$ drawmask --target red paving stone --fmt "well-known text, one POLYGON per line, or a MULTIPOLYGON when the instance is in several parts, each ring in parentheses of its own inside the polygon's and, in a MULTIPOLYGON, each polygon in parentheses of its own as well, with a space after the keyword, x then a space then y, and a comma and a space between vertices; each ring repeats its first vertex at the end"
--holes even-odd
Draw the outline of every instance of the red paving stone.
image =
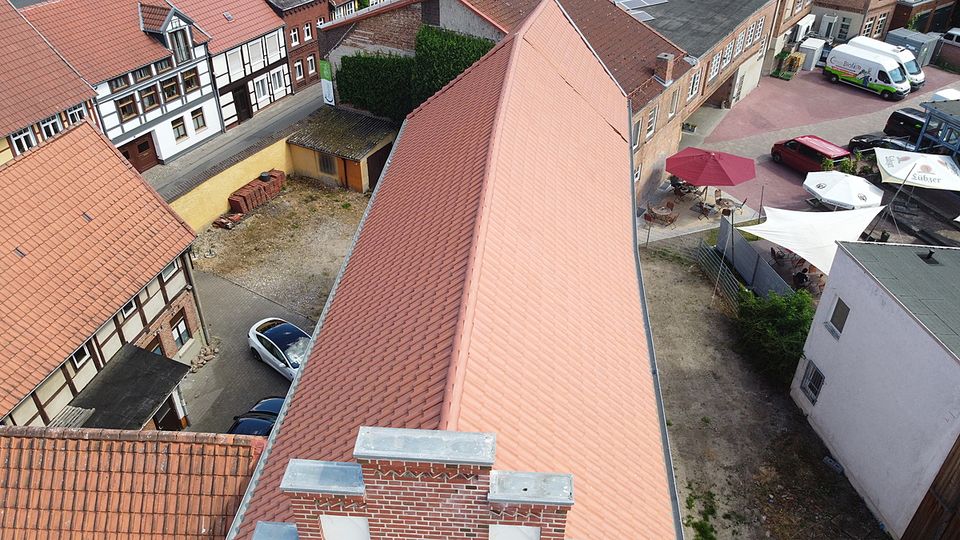
MULTIPOLYGON (((787 167, 768 160, 756 163, 757 178, 737 186, 723 189, 727 193, 740 200, 745 201, 746 205, 756 210, 760 209, 762 199, 764 205, 772 206, 778 208, 796 210, 805 210, 811 208, 804 201, 811 196, 802 186, 806 174, 797 172, 787 167)), ((750 218, 750 214, 744 213, 743 218, 750 218)))
MULTIPOLYGON (((771 77, 762 78, 759 86, 731 110, 706 140, 707 144, 749 137, 767 132, 867 114, 891 106, 891 102, 884 101, 880 97, 844 84, 833 85, 823 78, 820 70, 803 72, 791 81, 785 81, 771 77), (791 99, 792 96, 810 96, 810 99, 791 99)), ((924 69, 927 82, 923 89, 909 96, 928 94, 956 81, 956 76, 927 65, 924 69)))

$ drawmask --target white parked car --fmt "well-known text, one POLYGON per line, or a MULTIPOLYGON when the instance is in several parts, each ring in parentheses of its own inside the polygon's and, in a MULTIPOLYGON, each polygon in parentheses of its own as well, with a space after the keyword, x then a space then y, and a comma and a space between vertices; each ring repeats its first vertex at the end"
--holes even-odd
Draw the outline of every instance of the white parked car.
POLYGON ((300 328, 288 322, 278 318, 269 318, 260 321, 253 325, 248 333, 248 343, 255 358, 268 364, 291 382, 309 352, 310 336, 300 328))

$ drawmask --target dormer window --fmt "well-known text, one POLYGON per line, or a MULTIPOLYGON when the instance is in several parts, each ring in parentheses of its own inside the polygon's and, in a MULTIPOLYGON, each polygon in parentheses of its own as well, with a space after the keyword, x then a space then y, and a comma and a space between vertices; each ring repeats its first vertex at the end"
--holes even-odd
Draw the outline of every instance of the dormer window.
POLYGON ((155 62, 154 66, 158 74, 159 73, 165 72, 173 68, 172 63, 170 58, 166 58, 156 63, 155 62))
POLYGON ((116 91, 125 88, 129 85, 129 80, 125 74, 124 76, 118 77, 109 81, 108 84, 111 91, 116 91))
POLYGON ((181 29, 170 33, 169 38, 172 51, 173 50, 175 59, 179 63, 185 62, 191 59, 191 49, 188 35, 186 30, 181 29))
POLYGON ((151 71, 150 66, 145 66, 141 68, 133 71, 133 77, 135 82, 139 82, 152 76, 152 72, 151 71))

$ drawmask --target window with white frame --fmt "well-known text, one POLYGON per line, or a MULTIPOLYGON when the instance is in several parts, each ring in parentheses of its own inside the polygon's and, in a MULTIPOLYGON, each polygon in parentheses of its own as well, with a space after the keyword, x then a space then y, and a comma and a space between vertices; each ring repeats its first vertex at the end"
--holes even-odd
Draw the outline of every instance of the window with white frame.
POLYGON ((83 103, 70 108, 66 110, 68 119, 71 124, 75 124, 80 122, 85 119, 86 113, 83 103))
POLYGON ((282 70, 278 69, 271 73, 271 80, 272 86, 275 91, 275 93, 279 93, 284 87, 283 74, 282 70))
POLYGON ((794 10, 794 12, 799 13, 802 9, 804 0, 796 0, 794 10))
POLYGON ((182 348, 191 338, 190 332, 187 326, 185 317, 183 311, 181 311, 171 324, 171 331, 174 341, 177 345, 178 350, 182 348))
POLYGON ((690 84, 688 90, 687 102, 689 101, 699 94, 702 74, 702 69, 697 69, 693 74, 690 79, 690 84))
POLYGON ((244 69, 242 55, 242 51, 238 48, 228 52, 226 56, 229 72, 232 78, 241 78, 244 73, 244 69))
POLYGON ((308 73, 313 75, 316 71, 316 61, 314 55, 310 55, 307 57, 308 73))
POLYGON ((808 360, 800 387, 802 391, 807 397, 814 406, 817 401, 825 381, 825 377, 822 373, 812 361, 808 360))
POLYGON ((178 64, 192 59, 191 48, 188 35, 186 30, 177 30, 169 34, 172 49, 174 53, 174 56, 178 64))
POLYGON ((763 30, 765 21, 765 17, 762 16, 757 22, 757 26, 756 31, 754 37, 754 41, 759 41, 763 36, 763 30))
POLYGON ((831 316, 827 324, 827 328, 838 338, 842 333, 849 314, 850 310, 843 300, 838 297, 833 309, 831 316))
POLYGON ((748 45, 752 43, 753 41, 756 30, 756 22, 752 22, 748 27, 746 35, 746 44, 748 45))
POLYGON ((295 76, 297 80, 299 80, 303 79, 304 75, 302 61, 298 61, 294 63, 295 76))
POLYGON ((90 359, 90 355, 87 347, 86 343, 77 350, 77 351, 70 356, 70 359, 73 364, 74 368, 78 370, 90 359))
POLYGON ((266 76, 262 76, 254 81, 254 85, 256 98, 259 101, 263 100, 269 97, 269 92, 267 78, 266 76))
POLYGON ((878 16, 874 32, 874 36, 877 37, 881 35, 884 31, 885 25, 887 18, 887 13, 883 13, 878 16))
POLYGON ((300 44, 299 33, 299 28, 292 28, 290 31, 291 46, 297 46, 300 44))
POLYGON ((837 39, 841 41, 845 41, 848 37, 852 20, 850 17, 842 17, 837 35, 837 39))
POLYGON ((161 274, 161 278, 165 283, 169 281, 172 276, 176 273, 180 266, 179 259, 175 259, 170 263, 162 270, 161 274))
POLYGON ((784 10, 783 19, 784 20, 788 19, 792 13, 792 5, 790 2, 786 2, 784 10))
POLYGON ((248 54, 250 58, 251 65, 253 70, 257 70, 264 66, 264 52, 260 41, 248 44, 248 54))
POLYGON ((670 108, 669 111, 668 118, 673 118, 678 110, 679 96, 679 89, 675 89, 671 96, 670 108))
POLYGON ((62 131, 63 127, 58 114, 40 121, 40 126, 45 139, 52 137, 61 131, 62 131))
POLYGON ((721 67, 724 68, 731 62, 733 55, 734 42, 731 41, 724 49, 722 58, 721 67))
POLYGON ((655 106, 648 112, 647 117, 645 133, 645 138, 649 139, 654 133, 656 128, 657 118, 659 105, 655 106))
POLYGON ((304 42, 308 41, 312 39, 312 27, 310 23, 308 23, 304 25, 303 30, 304 42))
POLYGON ((280 50, 280 44, 276 34, 271 34, 266 36, 265 40, 268 62, 269 63, 280 57, 279 56, 280 50))
POLYGON ((634 149, 639 148, 641 140, 640 134, 641 130, 644 120, 644 116, 642 114, 637 121, 632 124, 631 129, 631 134, 633 143, 632 145, 634 149))
POLYGON ((31 129, 29 127, 11 134, 10 139, 14 149, 17 154, 21 154, 38 144, 31 129))
POLYGON ((322 17, 321 17, 317 19, 317 25, 318 27, 323 25, 325 23, 325 19, 322 17))
POLYGON ((872 33, 875 20, 875 17, 870 17, 865 23, 863 29, 862 35, 866 36, 870 36, 872 33))
POLYGON ((742 30, 738 35, 735 42, 734 56, 738 56, 743 52, 745 44, 745 40, 746 30, 742 30))
POLYGON ((722 53, 718 51, 713 58, 711 62, 707 80, 710 81, 714 79, 718 74, 720 70, 720 66, 722 53))
POLYGON ((136 304, 134 300, 131 300, 121 308, 119 315, 122 320, 126 320, 128 318, 134 313, 136 312, 136 304))

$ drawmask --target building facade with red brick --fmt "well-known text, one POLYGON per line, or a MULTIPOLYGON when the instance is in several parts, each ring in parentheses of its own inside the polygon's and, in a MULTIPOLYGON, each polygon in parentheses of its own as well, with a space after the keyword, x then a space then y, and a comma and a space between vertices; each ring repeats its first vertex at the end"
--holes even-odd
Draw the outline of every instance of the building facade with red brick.
POLYGON ((890 29, 909 27, 920 33, 937 32, 945 32, 951 28, 955 10, 956 0, 898 0, 894 12, 890 29))
MULTIPOLYGON (((8 373, 1 384, 0 416, 4 425, 45 426, 58 423, 58 418, 128 344, 161 356, 156 361, 189 363, 205 341, 187 250, 195 235, 91 124, 85 123, 70 129, 0 167, 2 185, 21 185, 16 196, 3 196, 1 225, 12 248, 0 270, 4 285, 0 309, 7 314, 0 328, 7 342, 0 352, 0 368, 8 373), (31 183, 18 182, 23 178, 32 178, 31 183)), ((181 429, 188 423, 178 388, 159 396, 155 415, 148 411, 142 427, 181 429)))
POLYGON ((880 40, 884 40, 888 31, 893 27, 893 21, 897 0, 814 0, 814 5, 811 11, 817 18, 815 26, 820 36, 840 42, 845 42, 857 36, 865 36, 880 40))
POLYGON ((267 0, 285 24, 286 48, 290 74, 294 92, 301 90, 321 80, 319 61, 321 59, 319 46, 320 40, 319 26, 330 20, 329 0, 267 0))

